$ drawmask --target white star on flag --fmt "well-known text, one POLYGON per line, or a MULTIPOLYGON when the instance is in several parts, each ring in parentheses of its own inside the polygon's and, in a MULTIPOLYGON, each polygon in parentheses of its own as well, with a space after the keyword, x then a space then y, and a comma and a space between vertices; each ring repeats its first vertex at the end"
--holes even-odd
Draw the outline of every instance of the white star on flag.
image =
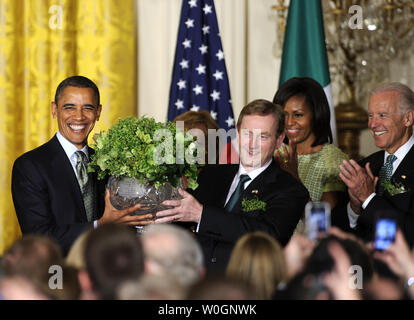
POLYGON ((217 70, 216 71, 213 75, 213 76, 216 80, 220 80, 218 79, 222 80, 223 78, 223 72, 221 72, 217 70))
POLYGON ((204 25, 202 28, 203 33, 204 35, 209 33, 210 29, 210 26, 208 25, 204 25))
POLYGON ((235 119, 232 106, 229 102, 231 98, 227 71, 226 71, 224 51, 220 37, 214 0, 174 0, 182 3, 172 77, 170 87, 170 92, 168 110, 168 120, 171 121, 179 115, 189 110, 196 111, 206 110, 217 123, 219 127, 227 130, 231 128, 231 122, 228 118, 235 119))
POLYGON ((209 95, 212 97, 213 101, 219 100, 220 98, 220 92, 219 92, 215 90, 212 91, 214 92, 209 95))
POLYGON ((203 45, 199 47, 199 49, 201 53, 202 54, 206 54, 207 52, 208 47, 207 46, 203 44, 203 45))
POLYGON ((191 40, 187 39, 185 39, 182 43, 185 48, 191 48, 191 40))
POLYGON ((179 63, 182 69, 185 69, 189 67, 188 63, 189 61, 184 59, 179 63))
POLYGON ((228 127, 230 127, 234 126, 234 119, 232 117, 228 117, 228 118, 225 122, 227 123, 228 127))
POLYGON ((220 60, 224 59, 224 54, 222 50, 220 49, 217 53, 216 55, 219 61, 220 60))
POLYGON ((184 108, 183 101, 179 99, 178 99, 175 104, 175 106, 178 108, 176 109, 180 109, 184 108))
POLYGON ((189 28, 194 27, 194 20, 192 19, 187 19, 187 21, 185 23, 188 29, 189 28))
POLYGON ((180 90, 186 88, 186 81, 185 81, 181 79, 180 79, 178 83, 177 81, 177 84, 180 90))
POLYGON ((217 112, 216 112, 212 110, 210 113, 213 119, 216 120, 217 120, 217 112))
POLYGON ((205 74, 206 72, 205 73, 206 66, 204 65, 199 64, 197 68, 196 69, 196 70, 200 76, 200 74, 205 74))
POLYGON ((196 87, 195 86, 192 90, 195 92, 196 95, 202 94, 202 91, 203 87, 197 84, 196 87))
POLYGON ((205 15, 210 14, 208 13, 212 13, 212 7, 206 4, 203 9, 205 15))

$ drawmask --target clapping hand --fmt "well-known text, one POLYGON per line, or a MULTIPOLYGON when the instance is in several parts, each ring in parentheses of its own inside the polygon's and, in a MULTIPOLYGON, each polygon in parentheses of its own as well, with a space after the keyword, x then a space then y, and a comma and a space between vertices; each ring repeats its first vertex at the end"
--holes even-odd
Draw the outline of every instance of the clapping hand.
POLYGON ((295 143, 291 140, 289 140, 289 147, 287 147, 284 143, 282 147, 283 149, 283 156, 279 149, 276 151, 275 155, 275 159, 278 163, 281 168, 288 172, 297 179, 300 180, 299 178, 298 169, 298 157, 296 149, 296 143, 295 143))
POLYGON ((350 197, 350 203, 352 208, 355 213, 359 214, 361 210, 360 208, 362 204, 371 194, 375 192, 376 185, 378 181, 378 177, 375 177, 371 171, 369 162, 365 164, 365 168, 362 168, 357 162, 353 160, 348 161, 343 159, 343 164, 339 166, 340 171, 339 176, 348 188, 348 192, 350 197))

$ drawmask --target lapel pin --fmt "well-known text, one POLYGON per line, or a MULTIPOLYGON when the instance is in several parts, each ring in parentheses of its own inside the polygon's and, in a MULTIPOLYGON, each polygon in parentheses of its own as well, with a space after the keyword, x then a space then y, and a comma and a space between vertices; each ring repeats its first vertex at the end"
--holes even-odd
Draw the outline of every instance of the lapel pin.
POLYGON ((406 176, 404 175, 401 176, 402 179, 406 179, 406 176))
POLYGON ((258 190, 254 189, 256 190, 252 190, 253 195, 254 194, 258 194, 258 190))

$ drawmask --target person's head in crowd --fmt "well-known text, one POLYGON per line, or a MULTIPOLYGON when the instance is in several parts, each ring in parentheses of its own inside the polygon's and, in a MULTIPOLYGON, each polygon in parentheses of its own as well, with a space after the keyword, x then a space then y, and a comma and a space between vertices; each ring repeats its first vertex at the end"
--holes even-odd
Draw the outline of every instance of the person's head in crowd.
POLYGON ((232 252, 226 272, 227 276, 233 278, 244 281, 250 284, 254 290, 255 295, 260 299, 269 299, 272 295, 278 285, 282 282, 286 280, 287 276, 286 266, 284 254, 280 244, 274 238, 263 232, 256 232, 246 234, 238 240, 232 252))
POLYGON ((318 82, 311 78, 303 77, 296 77, 290 79, 281 85, 273 98, 273 102, 282 106, 285 114, 285 132, 288 139, 293 141, 300 148, 301 144, 313 147, 327 143, 332 143, 333 140, 330 125, 330 110, 328 101, 323 88, 318 82))
POLYGON ((414 92, 408 87, 400 83, 388 83, 380 86, 373 90, 370 97, 368 107, 368 127, 374 138, 376 146, 392 154, 400 147, 407 142, 413 133, 414 113, 414 92))
POLYGON ((26 277, 19 275, 11 275, 3 277, 0 281, 0 300, 48 300, 55 299, 51 294, 46 292, 48 290, 41 284, 37 283, 37 281, 30 280, 26 277))
POLYGON ((150 275, 146 274, 136 280, 127 281, 120 286, 117 292, 117 298, 120 300, 181 300, 185 298, 186 294, 186 290, 177 280, 170 276, 160 275, 150 275))
POLYGON ((358 243, 350 239, 339 239, 340 243, 348 255, 350 259, 352 265, 356 266, 360 266, 363 271, 363 287, 365 287, 372 281, 374 274, 374 261, 368 251, 358 243))
POLYGON ((334 298, 331 291, 329 289, 322 281, 321 277, 310 274, 304 272, 300 272, 294 276, 282 290, 276 290, 272 298, 275 300, 333 300, 334 298))
POLYGON ((69 266, 71 266, 79 270, 86 270, 85 253, 86 240, 89 234, 92 230, 88 230, 80 235, 75 241, 72 245, 65 259, 65 263, 69 266))
POLYGON ((63 257, 59 247, 55 242, 46 236, 32 235, 28 235, 16 241, 4 254, 2 260, 4 276, 5 286, 10 289, 12 288, 14 293, 20 292, 23 294, 31 292, 40 296, 38 297, 47 297, 52 299, 56 299, 56 291, 49 288, 49 280, 51 276, 50 268, 54 266, 62 267, 64 263, 63 257), (25 287, 29 291, 24 291, 25 287))
POLYGON ((374 259, 374 276, 372 280, 366 287, 364 291, 364 298, 367 300, 400 300, 408 298, 406 297, 404 289, 404 282, 381 260, 374 259))
MULTIPOLYGON (((277 299, 309 299, 313 300, 326 299, 342 300, 361 299, 359 289, 363 289, 363 283, 361 278, 364 274, 362 269, 362 274, 357 275, 349 274, 353 263, 343 244, 343 239, 331 235, 321 240, 310 257, 304 270, 298 274, 290 281, 285 289, 276 292, 274 298, 277 299), (351 285, 351 276, 355 276, 356 282, 351 285)), ((348 245, 348 250, 352 247, 348 245)))
MULTIPOLYGON (((206 164, 208 162, 209 134, 208 130, 212 129, 216 130, 220 129, 217 124, 208 111, 204 110, 200 110, 198 111, 188 111, 182 114, 177 116, 174 120, 174 122, 184 122, 184 129, 186 133, 189 129, 190 131, 197 140, 197 142, 200 146, 201 150, 203 150, 204 154, 203 156, 206 164), (198 135, 202 133, 203 139, 198 135), (201 130, 201 132, 197 132, 195 129, 201 130)), ((219 156, 218 151, 218 138, 214 134, 215 140, 215 148, 214 148, 216 155, 216 163, 219 156)))
POLYGON ((142 245, 140 240, 132 229, 124 225, 110 224, 104 224, 90 232, 86 240, 85 253, 86 270, 79 270, 79 280, 82 290, 82 299, 114 299, 119 285, 128 280, 136 279, 144 273, 144 259, 142 245))
POLYGON ((59 132, 69 141, 80 149, 86 145, 88 137, 100 115, 102 108, 100 101, 99 91, 95 83, 86 77, 80 76, 72 76, 62 81, 58 86, 55 94, 55 98, 51 105, 53 118, 57 118, 59 132))
POLYGON ((243 281, 230 278, 222 274, 212 274, 202 279, 189 288, 187 299, 190 300, 256 300, 257 298, 254 293, 253 290, 249 284, 243 281))
POLYGON ((202 249, 191 233, 185 229, 178 226, 166 224, 149 225, 141 237, 143 244, 145 255, 145 268, 147 274, 158 275, 170 275, 176 279, 182 286, 188 286, 199 280, 205 274, 202 249))
MULTIPOLYGON (((406 240, 402 231, 398 228, 396 233, 394 242, 385 250, 375 250, 373 254, 375 261, 375 267, 377 278, 383 281, 382 286, 391 285, 395 289, 390 291, 398 294, 402 284, 404 284, 405 290, 405 294, 412 299, 414 298, 414 287, 412 284, 412 278, 414 274, 414 253, 410 248, 406 240), (399 276, 399 282, 396 281, 395 276, 399 276)), ((374 285, 369 292, 372 297, 372 293, 377 291, 374 285)))
POLYGON ((240 114, 236 125, 238 134, 239 141, 240 159, 241 163, 246 170, 248 172, 264 165, 270 161, 276 148, 280 147, 284 138, 284 114, 282 108, 278 105, 266 100, 259 99, 251 102, 244 107, 240 114))
POLYGON ((62 268, 62 287, 59 289, 55 289, 56 297, 59 300, 76 300, 80 299, 82 291, 80 286, 78 274, 78 269, 72 266, 64 265, 62 268))

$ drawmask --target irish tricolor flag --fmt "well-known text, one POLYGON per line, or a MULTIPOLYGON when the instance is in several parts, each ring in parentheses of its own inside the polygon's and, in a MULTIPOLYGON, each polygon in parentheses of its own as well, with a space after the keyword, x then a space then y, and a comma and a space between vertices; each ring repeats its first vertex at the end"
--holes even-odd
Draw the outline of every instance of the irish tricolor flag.
POLYGON ((279 86, 292 77, 311 77, 320 83, 324 88, 331 110, 331 126, 334 142, 337 145, 335 115, 332 100, 328 60, 326 51, 322 7, 320 0, 291 0, 290 2, 284 40, 279 86))

